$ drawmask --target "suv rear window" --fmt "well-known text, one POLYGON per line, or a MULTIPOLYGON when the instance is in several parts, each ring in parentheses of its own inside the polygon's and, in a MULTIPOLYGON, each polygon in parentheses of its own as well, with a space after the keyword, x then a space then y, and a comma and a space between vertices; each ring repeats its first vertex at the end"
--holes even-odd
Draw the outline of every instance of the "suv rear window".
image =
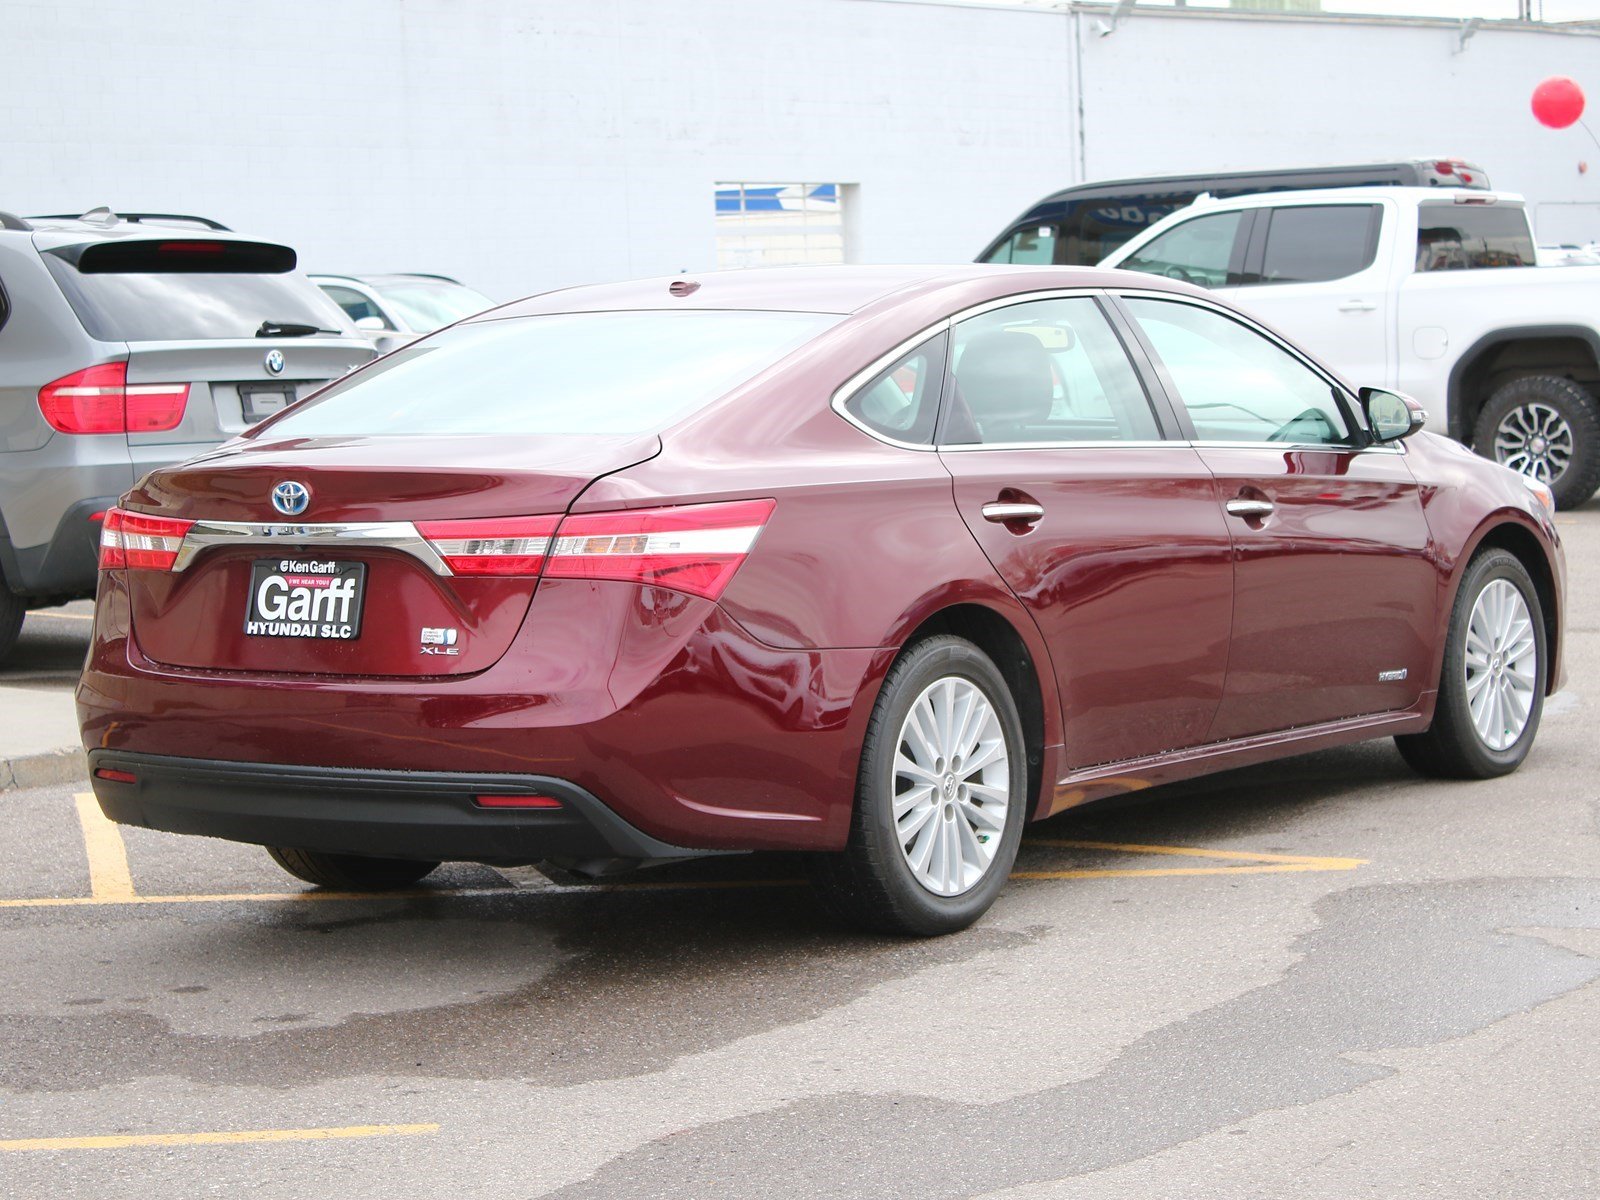
POLYGON ((253 338, 263 322, 308 325, 344 335, 350 328, 341 311, 313 283, 291 272, 296 262, 291 249, 267 244, 189 240, 94 243, 48 251, 42 257, 88 333, 103 342, 253 338))
POLYGON ((1519 207, 1500 208, 1485 205, 1425 204, 1420 207, 1416 268, 1418 272, 1460 269, 1535 266, 1535 247, 1525 211, 1519 207))
POLYGON ((370 435, 486 435, 633 434, 653 432, 722 396, 842 319, 835 314, 701 310, 684 312, 630 311, 562 314, 492 320, 454 326, 390 354, 264 427, 270 436, 327 437, 370 435))

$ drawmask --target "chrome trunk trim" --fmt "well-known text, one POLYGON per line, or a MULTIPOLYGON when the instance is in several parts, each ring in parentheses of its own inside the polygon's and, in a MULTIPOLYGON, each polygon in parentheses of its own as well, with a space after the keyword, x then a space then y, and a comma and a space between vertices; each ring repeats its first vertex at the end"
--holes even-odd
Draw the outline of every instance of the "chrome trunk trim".
POLYGON ((345 523, 248 523, 199 520, 191 526, 179 547, 172 569, 175 573, 185 570, 202 551, 220 546, 249 546, 268 552, 306 548, 322 551, 337 550, 389 549, 413 557, 438 576, 451 576, 453 572, 411 522, 345 523))

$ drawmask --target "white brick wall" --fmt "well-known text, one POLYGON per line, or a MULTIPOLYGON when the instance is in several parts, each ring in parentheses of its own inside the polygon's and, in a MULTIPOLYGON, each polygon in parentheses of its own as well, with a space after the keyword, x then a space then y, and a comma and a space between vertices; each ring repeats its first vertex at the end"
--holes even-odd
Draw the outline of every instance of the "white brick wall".
POLYGON ((295 244, 311 270, 435 270, 462 276, 498 298, 595 279, 709 267, 714 253, 712 190, 716 180, 822 180, 861 185, 853 236, 863 258, 882 262, 968 259, 1027 203, 1078 177, 1074 22, 1082 23, 1089 176, 1451 152, 1483 161, 1498 182, 1552 202, 1600 200, 1600 155, 1580 132, 1546 133, 1527 114, 1527 96, 1538 77, 1559 72, 1600 83, 1600 39, 1482 29, 1459 56, 1447 27, 1304 24, 1134 15, 1107 39, 1092 35, 1093 19, 1050 10, 868 0, 367 0, 186 3, 0 0, 0 208, 24 212, 112 206, 200 212, 295 244), (1575 161, 1593 157, 1596 173, 1578 177, 1575 161))

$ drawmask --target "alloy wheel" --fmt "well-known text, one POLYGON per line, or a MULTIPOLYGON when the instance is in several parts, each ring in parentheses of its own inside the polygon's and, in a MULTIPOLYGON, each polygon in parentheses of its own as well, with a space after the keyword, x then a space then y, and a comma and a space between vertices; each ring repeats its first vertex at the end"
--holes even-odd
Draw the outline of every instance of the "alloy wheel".
POLYGON ((893 768, 893 812, 897 843, 920 886, 939 896, 953 896, 968 891, 984 878, 995 859, 1011 802, 1009 754, 1001 721, 989 699, 975 683, 961 676, 947 676, 933 682, 915 699, 900 728, 893 768))
POLYGON ((1503 465, 1551 485, 1563 475, 1570 465, 1575 450, 1575 435, 1569 423, 1555 407, 1544 403, 1530 402, 1511 409, 1497 426, 1494 441, 1495 459, 1503 465))
POLYGON ((1539 681, 1537 642, 1530 612, 1520 590, 1504 578, 1492 580, 1479 594, 1473 605, 1466 632, 1464 662, 1467 703, 1477 735, 1490 750, 1503 751, 1515 744, 1529 723, 1539 681))

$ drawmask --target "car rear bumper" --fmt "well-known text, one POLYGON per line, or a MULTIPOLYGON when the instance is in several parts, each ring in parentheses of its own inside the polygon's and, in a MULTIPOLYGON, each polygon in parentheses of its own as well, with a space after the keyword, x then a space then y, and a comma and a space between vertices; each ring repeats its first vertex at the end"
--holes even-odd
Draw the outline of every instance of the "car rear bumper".
POLYGON ((334 853, 430 861, 472 861, 520 866, 545 860, 670 859, 705 853, 662 842, 636 829, 582 787, 547 776, 365 770, 209 760, 98 750, 89 753, 92 786, 105 816, 118 823, 176 833, 334 853), (479 797, 547 797, 560 807, 502 808, 484 806, 479 797))

